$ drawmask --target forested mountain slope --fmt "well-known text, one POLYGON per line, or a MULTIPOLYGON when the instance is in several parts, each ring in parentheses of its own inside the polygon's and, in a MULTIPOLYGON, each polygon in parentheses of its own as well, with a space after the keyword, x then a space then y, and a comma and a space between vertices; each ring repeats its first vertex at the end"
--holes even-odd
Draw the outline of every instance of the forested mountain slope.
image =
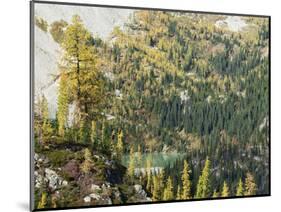
POLYGON ((267 188, 266 181, 268 174, 268 137, 268 76, 268 41, 267 20, 244 18, 249 27, 239 33, 216 27, 215 23, 219 16, 194 15, 182 15, 175 13, 151 12, 141 11, 136 12, 124 31, 117 28, 113 31, 111 48, 106 53, 106 70, 111 70, 115 80, 108 81, 108 87, 112 88, 111 93, 118 91, 119 98, 113 97, 112 106, 108 108, 107 113, 115 117, 112 126, 121 126, 126 136, 125 142, 136 146, 140 143, 142 151, 179 151, 188 152, 190 159, 197 169, 202 159, 211 157, 218 182, 222 184, 222 179, 234 180, 246 170, 255 173, 259 173, 258 179, 261 191, 267 188))
MULTIPOLYGON (((36 153, 50 159, 47 164, 71 181, 71 187, 67 187, 73 194, 80 193, 75 198, 75 204, 81 204, 87 192, 88 184, 95 183, 100 185, 111 182, 110 189, 105 189, 103 196, 91 203, 91 198, 84 200, 84 204, 110 204, 109 198, 116 200, 116 204, 130 202, 236 196, 263 194, 269 194, 269 64, 268 52, 269 40, 268 19, 255 17, 241 17, 245 24, 241 27, 234 30, 217 23, 226 20, 226 16, 201 14, 151 11, 134 11, 122 27, 115 26, 107 39, 91 34, 79 16, 73 16, 71 22, 58 22, 52 35, 63 52, 58 62, 58 72, 53 80, 58 84, 55 118, 50 119, 47 101, 43 94, 36 100, 35 127, 36 153), (165 167, 156 167, 151 156, 156 153, 165 155, 174 154, 181 154, 177 161, 165 167), (69 165, 77 168, 77 176, 69 177, 69 165), (82 190, 74 191, 76 183, 82 190), (108 190, 114 192, 113 196, 108 195, 108 190), (120 164, 126 156, 127 163, 120 164), (146 166, 141 162, 146 156, 146 166), (115 198, 119 191, 121 198, 115 198), (127 198, 134 193, 133 199, 127 198), (116 166, 121 172, 115 172, 116 166), (120 180, 111 181, 114 177, 120 180)), ((42 201, 44 188, 37 189, 38 202, 42 201)), ((57 197, 58 204, 62 206, 61 197, 57 197)), ((47 167, 40 167, 41 172, 47 167)))

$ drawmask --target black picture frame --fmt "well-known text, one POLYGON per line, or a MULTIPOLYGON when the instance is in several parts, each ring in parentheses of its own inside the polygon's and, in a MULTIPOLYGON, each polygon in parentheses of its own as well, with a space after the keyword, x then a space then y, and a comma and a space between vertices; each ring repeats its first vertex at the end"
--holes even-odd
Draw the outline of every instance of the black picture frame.
POLYGON ((30 172, 30 211, 43 211, 77 209, 88 208, 111 207, 125 206, 134 205, 141 205, 160 204, 165 203, 188 202, 196 202, 210 200, 240 199, 241 198, 266 197, 271 197, 271 15, 244 14, 240 13, 212 12, 192 10, 169 9, 165 8, 156 8, 138 7, 119 5, 105 5, 101 4, 79 3, 67 2, 45 1, 39 1, 33 0, 29 2, 30 6, 30 34, 29 38, 30 46, 30 59, 29 63, 30 67, 30 108, 29 106, 30 121, 29 126, 30 124, 30 172), (206 198, 199 199, 181 200, 160 201, 154 202, 117 204, 105 205, 98 205, 86 206, 72 207, 50 208, 38 209, 34 209, 34 153, 35 153, 33 144, 34 140, 34 129, 33 131, 34 123, 33 124, 34 116, 34 60, 35 56, 34 51, 34 29, 35 25, 34 20, 34 8, 35 4, 45 4, 73 6, 97 7, 102 8, 130 9, 143 10, 149 10, 162 11, 173 12, 192 13, 212 15, 227 15, 232 16, 255 17, 259 17, 268 19, 269 35, 269 41, 268 52, 269 62, 268 66, 269 74, 269 91, 268 95, 269 107, 269 126, 268 130, 269 146, 269 190, 268 194, 255 195, 247 196, 243 196, 239 197, 235 196, 224 197, 206 198))

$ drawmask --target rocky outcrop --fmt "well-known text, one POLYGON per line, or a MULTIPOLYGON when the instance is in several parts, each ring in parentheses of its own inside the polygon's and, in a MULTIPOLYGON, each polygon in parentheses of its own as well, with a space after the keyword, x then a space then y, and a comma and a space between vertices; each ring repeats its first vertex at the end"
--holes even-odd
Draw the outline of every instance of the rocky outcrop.
POLYGON ((148 197, 146 192, 142 187, 141 185, 137 184, 135 186, 134 184, 135 196, 133 196, 137 199, 138 199, 139 202, 148 202, 152 201, 151 198, 148 197))
POLYGON ((58 175, 55 171, 48 168, 46 168, 45 171, 45 178, 48 183, 48 185, 51 190, 55 190, 63 186, 65 186, 69 183, 67 181, 63 180, 63 178, 58 175))
POLYGON ((114 186, 111 186, 111 185, 107 183, 107 184, 108 185, 104 184, 101 186, 93 184, 91 186, 90 193, 88 194, 83 198, 84 202, 84 203, 99 204, 111 204, 116 203, 114 204, 119 204, 123 202, 121 196, 121 194, 118 187, 114 186))
POLYGON ((49 159, 43 155, 35 154, 34 158, 35 166, 36 169, 34 173, 35 183, 35 188, 40 188, 46 186, 52 191, 54 191, 58 189, 68 185, 68 182, 58 175, 56 171, 51 169, 52 168, 47 168, 45 167, 49 166, 49 159))
MULTIPOLYGON (((80 166, 83 161, 76 156, 70 159, 61 167, 56 167, 50 162, 54 159, 50 160, 42 154, 35 154, 34 159, 35 166, 36 168, 34 173, 35 183, 35 187, 40 192, 43 188, 50 195, 55 197, 57 201, 66 197, 83 205, 100 205, 117 204, 137 202, 147 202, 151 201, 143 187, 140 184, 123 186, 123 179, 127 169, 115 161, 107 159, 106 157, 93 152, 92 159, 92 166, 89 173, 83 173, 80 166)), ((79 152, 73 152, 73 155, 77 155, 79 152)))

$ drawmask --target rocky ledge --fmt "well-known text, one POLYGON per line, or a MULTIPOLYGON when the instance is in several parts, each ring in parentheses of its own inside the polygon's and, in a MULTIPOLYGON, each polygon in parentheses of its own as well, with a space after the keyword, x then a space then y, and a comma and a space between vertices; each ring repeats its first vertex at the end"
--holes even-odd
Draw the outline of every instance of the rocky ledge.
MULTIPOLYGON (((95 205, 103 205, 120 204, 136 202, 148 202, 152 201, 151 199, 141 185, 137 184, 128 185, 123 183, 125 175, 126 168, 119 164, 115 161, 106 159, 104 156, 96 154, 92 154, 92 160, 93 162, 90 167, 89 172, 85 173, 81 170, 81 157, 75 153, 72 152, 73 157, 69 157, 68 160, 64 161, 60 167, 54 165, 54 158, 50 158, 45 154, 35 154, 34 159, 35 166, 34 177, 35 193, 40 197, 43 192, 47 193, 53 207, 59 207, 80 205, 84 206, 95 205)), ((48 155, 53 157, 53 153, 48 155)))

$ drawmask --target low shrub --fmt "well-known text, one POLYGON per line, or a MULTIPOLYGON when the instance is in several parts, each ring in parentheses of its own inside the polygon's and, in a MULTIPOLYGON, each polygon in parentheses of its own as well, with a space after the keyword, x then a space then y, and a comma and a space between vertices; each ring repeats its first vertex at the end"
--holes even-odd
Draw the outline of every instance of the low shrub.
POLYGON ((70 160, 74 158, 74 156, 72 152, 67 150, 53 150, 49 152, 46 152, 46 155, 49 159, 52 165, 56 167, 61 167, 70 160))

